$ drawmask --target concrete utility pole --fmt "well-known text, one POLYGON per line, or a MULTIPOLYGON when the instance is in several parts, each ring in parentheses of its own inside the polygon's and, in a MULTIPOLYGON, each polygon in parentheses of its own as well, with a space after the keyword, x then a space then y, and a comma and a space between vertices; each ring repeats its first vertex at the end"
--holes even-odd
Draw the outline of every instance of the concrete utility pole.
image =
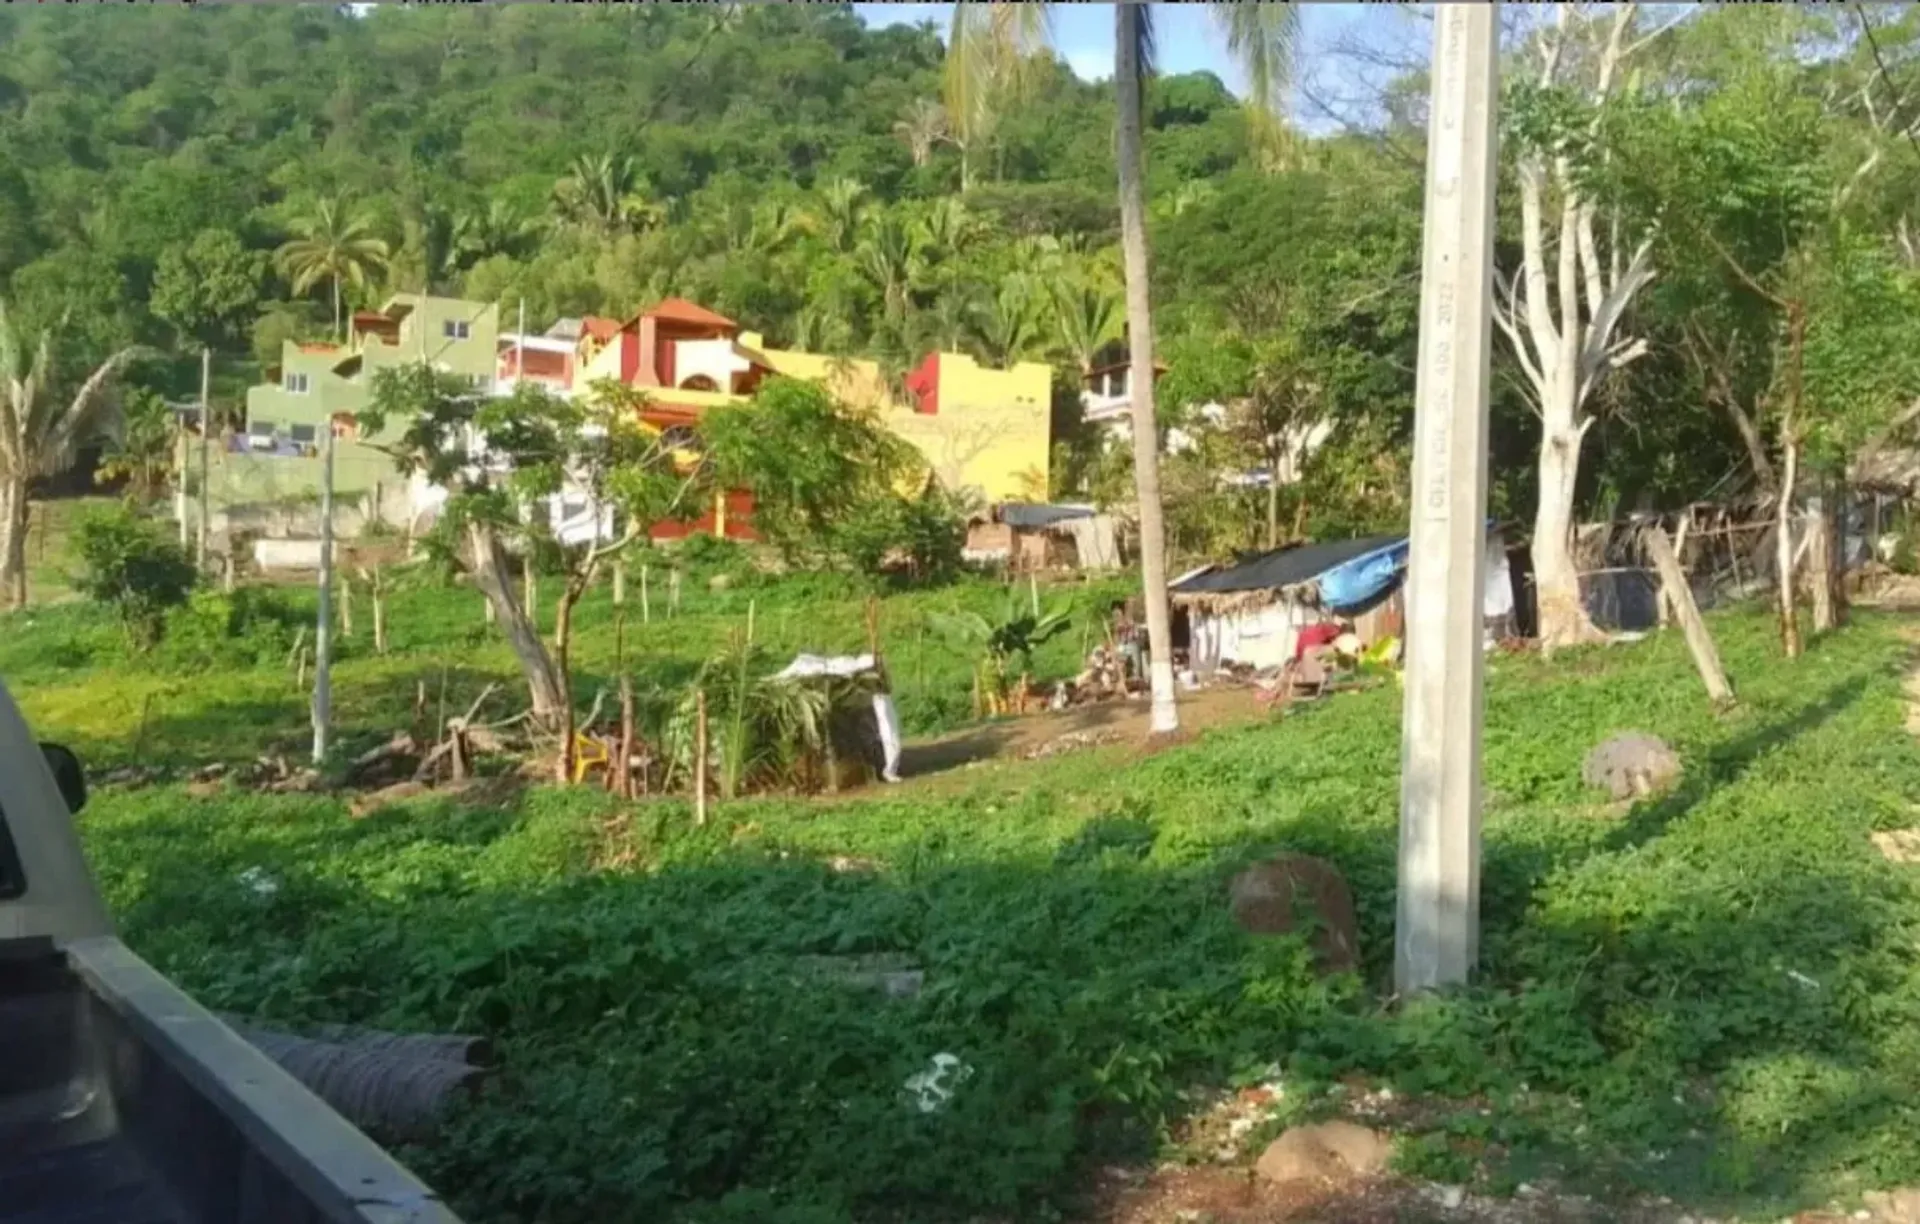
POLYGON ((312 700, 313 762, 317 767, 323 764, 327 753, 331 708, 330 668, 332 627, 333 517, 334 491, 335 429, 330 413, 326 425, 320 504, 321 530, 318 584, 318 608, 315 633, 315 680, 312 700))
POLYGON ((211 420, 210 413, 210 349, 203 346, 200 403, 200 508, 196 553, 196 566, 203 573, 207 570, 211 508, 210 503, 211 493, 209 481, 211 420))
POLYGON ((1436 6, 1425 207, 1409 570, 1406 600, 1406 655, 1395 965, 1395 990, 1403 994, 1465 982, 1477 959, 1479 937, 1480 793, 1488 417, 1499 5, 1491 3, 1436 6))

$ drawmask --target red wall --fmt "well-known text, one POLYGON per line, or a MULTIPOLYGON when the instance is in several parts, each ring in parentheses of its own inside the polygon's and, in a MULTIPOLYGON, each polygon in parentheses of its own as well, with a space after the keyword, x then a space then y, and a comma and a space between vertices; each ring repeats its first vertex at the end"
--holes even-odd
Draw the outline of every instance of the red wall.
MULTIPOLYGON (((744 490, 731 490, 726 495, 726 539, 745 542, 757 541, 759 537, 749 524, 754 505, 751 492, 744 490)), ((714 535, 714 517, 710 507, 707 512, 694 520, 671 520, 654 524, 649 531, 650 538, 657 541, 679 540, 695 534, 714 535)))

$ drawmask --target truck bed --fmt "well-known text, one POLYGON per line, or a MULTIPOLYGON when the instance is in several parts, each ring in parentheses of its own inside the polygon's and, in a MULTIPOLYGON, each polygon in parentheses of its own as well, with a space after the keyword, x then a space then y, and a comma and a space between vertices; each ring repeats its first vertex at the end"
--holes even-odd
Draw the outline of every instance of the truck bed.
POLYGON ((129 1142, 119 1138, 109 1139, 27 1155, 0 1151, 0 1224, 190 1224, 186 1216, 170 1201, 129 1142))

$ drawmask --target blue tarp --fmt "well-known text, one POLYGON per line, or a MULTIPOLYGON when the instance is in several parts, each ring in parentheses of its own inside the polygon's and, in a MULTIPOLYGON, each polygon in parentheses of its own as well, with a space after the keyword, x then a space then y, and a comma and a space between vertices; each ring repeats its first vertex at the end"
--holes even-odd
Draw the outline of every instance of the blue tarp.
POLYGON ((1400 578, 1408 558, 1409 540, 1404 537, 1332 568, 1319 575, 1318 583, 1322 602, 1333 611, 1342 612, 1367 606, 1389 591, 1400 578))

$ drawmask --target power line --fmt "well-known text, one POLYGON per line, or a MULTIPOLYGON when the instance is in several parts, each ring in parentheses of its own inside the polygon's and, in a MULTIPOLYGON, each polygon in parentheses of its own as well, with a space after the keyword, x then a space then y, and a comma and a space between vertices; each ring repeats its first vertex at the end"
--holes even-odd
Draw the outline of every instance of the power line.
MULTIPOLYGON (((1898 121, 1905 98, 1894 88, 1891 76, 1869 22, 1860 6, 1856 4, 1851 8, 1865 37, 1882 80, 1886 81, 1889 89, 1894 92, 1894 118, 1898 121)), ((1902 130, 1916 154, 1920 156, 1920 139, 1917 139, 1911 125, 1903 125, 1902 130)))

